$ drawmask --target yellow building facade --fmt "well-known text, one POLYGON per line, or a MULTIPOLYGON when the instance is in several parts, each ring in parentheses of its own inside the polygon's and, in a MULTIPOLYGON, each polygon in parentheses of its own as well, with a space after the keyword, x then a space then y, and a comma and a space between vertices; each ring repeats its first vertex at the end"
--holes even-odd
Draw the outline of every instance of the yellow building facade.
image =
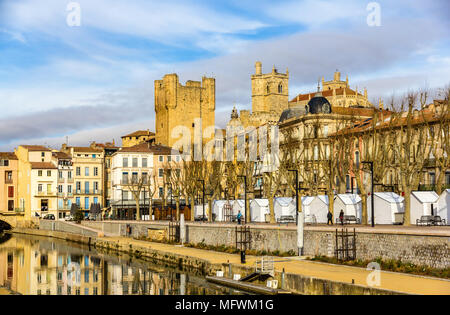
POLYGON ((72 157, 73 169, 75 173, 74 178, 75 186, 73 194, 74 194, 74 201, 85 214, 87 214, 92 204, 102 204, 103 200, 103 186, 104 182, 103 178, 104 158, 104 152, 103 150, 90 147, 68 147, 64 144, 61 151, 67 153, 72 157))
POLYGON ((32 217, 43 216, 47 214, 53 214, 57 218, 57 166, 53 163, 51 150, 45 147, 37 145, 21 145, 14 151, 19 161, 18 186, 19 211, 24 212, 24 217, 26 221, 31 221, 32 217))

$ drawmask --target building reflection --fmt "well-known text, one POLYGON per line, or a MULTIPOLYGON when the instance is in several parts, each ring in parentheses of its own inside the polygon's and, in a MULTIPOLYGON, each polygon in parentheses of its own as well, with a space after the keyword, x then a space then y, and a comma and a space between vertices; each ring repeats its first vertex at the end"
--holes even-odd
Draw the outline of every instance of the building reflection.
POLYGON ((80 245, 67 243, 48 239, 40 239, 22 236, 15 236, 0 244, 0 285, 20 294, 31 295, 203 295, 236 294, 228 289, 207 283, 202 277, 177 271, 159 264, 136 260, 127 260, 117 257, 104 254, 80 245))

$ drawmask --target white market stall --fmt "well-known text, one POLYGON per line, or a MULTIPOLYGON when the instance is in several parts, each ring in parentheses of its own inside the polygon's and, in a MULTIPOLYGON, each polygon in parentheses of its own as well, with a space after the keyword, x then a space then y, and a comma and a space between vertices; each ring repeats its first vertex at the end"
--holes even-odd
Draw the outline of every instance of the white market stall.
POLYGON ((450 210, 450 189, 446 189, 441 195, 438 200, 438 206, 437 215, 441 217, 441 219, 445 219, 445 223, 449 226, 450 210))
POLYGON ((355 216, 359 223, 361 223, 362 215, 362 200, 360 196, 356 194, 339 194, 335 196, 334 205, 333 218, 334 222, 338 222, 337 220, 342 209, 345 216, 355 216))
POLYGON ((231 221, 229 216, 233 216, 232 210, 232 206, 231 206, 233 201, 223 200, 214 200, 212 208, 213 210, 212 212, 216 222, 231 221))
MULTIPOLYGON (((374 214, 375 224, 402 224, 404 215, 404 198, 393 192, 375 192, 374 205, 375 210, 374 214)), ((371 195, 368 199, 368 221, 371 225, 372 221, 371 200, 371 195)))
POLYGON ((266 218, 266 214, 270 214, 269 203, 268 199, 253 199, 250 203, 250 214, 251 222, 267 222, 266 218))
POLYGON ((275 220, 278 222, 282 216, 283 218, 289 217, 294 220, 295 220, 296 216, 296 203, 295 198, 287 197, 279 197, 274 199, 274 208, 275 220))
POLYGON ((416 191, 411 193, 411 199, 410 197, 411 202, 410 207, 410 224, 417 224, 417 220, 424 216, 432 216, 437 215, 438 206, 437 203, 439 197, 436 192, 432 191, 416 191))
POLYGON ((245 214, 245 200, 237 199, 239 200, 236 200, 232 201, 233 215, 236 217, 240 210, 244 220, 245 214))
MULTIPOLYGON (((197 220, 197 219, 201 219, 203 216, 203 205, 201 204, 199 205, 195 205, 194 219, 197 220)), ((204 208, 205 210, 205 215, 206 219, 208 219, 209 213, 209 205, 210 204, 206 203, 204 208)))
POLYGON ((329 209, 329 200, 327 195, 319 195, 317 196, 308 196, 302 197, 302 209, 305 214, 305 223, 327 223, 328 219, 327 220, 327 216, 329 209))

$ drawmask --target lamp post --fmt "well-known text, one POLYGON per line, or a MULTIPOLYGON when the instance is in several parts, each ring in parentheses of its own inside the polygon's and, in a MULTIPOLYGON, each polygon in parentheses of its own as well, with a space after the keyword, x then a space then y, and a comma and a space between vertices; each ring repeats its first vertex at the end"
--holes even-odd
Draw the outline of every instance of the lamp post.
POLYGON ((364 161, 361 163, 365 164, 369 164, 370 165, 371 177, 371 226, 373 227, 375 226, 374 217, 374 185, 373 166, 373 162, 371 161, 364 161))
POLYGON ((245 209, 244 224, 248 223, 247 222, 247 177, 244 175, 238 175, 238 178, 244 178, 244 197, 245 209))
POLYGON ((202 182, 202 200, 203 214, 202 221, 206 220, 205 219, 205 181, 203 180, 197 180, 198 182, 202 182))

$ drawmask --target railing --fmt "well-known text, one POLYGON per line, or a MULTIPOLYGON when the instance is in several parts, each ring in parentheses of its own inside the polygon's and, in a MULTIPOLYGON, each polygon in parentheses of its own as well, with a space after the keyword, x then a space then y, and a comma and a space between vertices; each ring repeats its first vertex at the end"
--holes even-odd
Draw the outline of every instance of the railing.
POLYGON ((59 206, 58 204, 57 210, 62 210, 67 211, 71 210, 71 207, 67 206, 59 206))
POLYGON ((100 195, 102 194, 102 190, 76 190, 74 194, 77 195, 100 195))
POLYGON ((56 196, 56 193, 51 191, 38 191, 33 195, 38 196, 56 196))
POLYGON ((255 272, 257 272, 263 274, 268 274, 273 275, 274 273, 274 258, 270 256, 262 256, 260 260, 256 260, 255 265, 255 272))
POLYGON ((7 179, 6 177, 5 182, 5 184, 13 184, 13 180, 11 179, 7 179))
POLYGON ((62 192, 58 192, 57 195, 60 198, 68 198, 73 197, 73 193, 69 193, 65 192, 61 193, 62 192))

